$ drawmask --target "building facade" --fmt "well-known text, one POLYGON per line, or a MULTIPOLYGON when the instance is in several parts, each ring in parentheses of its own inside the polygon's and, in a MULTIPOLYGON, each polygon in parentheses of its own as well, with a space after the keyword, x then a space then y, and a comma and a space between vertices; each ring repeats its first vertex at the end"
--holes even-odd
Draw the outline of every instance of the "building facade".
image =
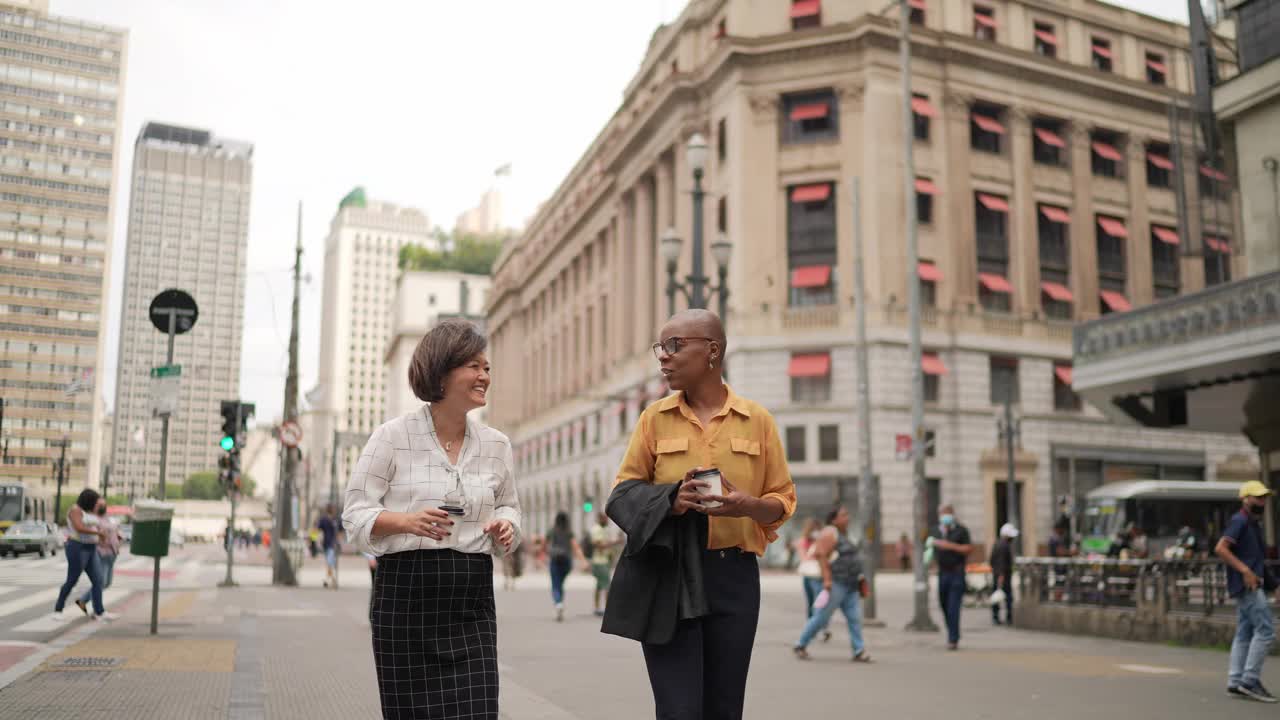
POLYGON ((46 0, 13 4, 0 1, 0 393, 5 407, 0 434, 9 446, 7 456, 0 464, 0 482, 23 482, 31 503, 25 512, 52 520, 55 485, 50 472, 64 442, 68 443, 66 483, 71 489, 99 483, 102 448, 96 428, 105 409, 97 381, 103 367, 116 174, 119 155, 118 132, 122 117, 127 31, 49 14, 46 0))
MULTIPOLYGON (((424 403, 415 396, 408 382, 408 372, 415 349, 424 335, 442 319, 454 318, 467 319, 483 329, 484 319, 482 314, 490 284, 489 276, 443 271, 402 271, 396 281, 396 292, 391 310, 391 334, 385 351, 386 383, 385 419, 396 418, 420 407, 424 403)), ((482 407, 471 415, 481 422, 485 422, 487 414, 482 407)))
POLYGON ((455 226, 455 233, 462 234, 491 235, 504 231, 503 216, 503 205, 501 191, 496 187, 492 187, 484 193, 476 207, 469 209, 458 216, 455 226))
POLYGON ((174 363, 182 367, 177 411, 170 418, 166 483, 181 484, 190 473, 216 469, 221 435, 220 401, 238 399, 254 149, 250 143, 217 137, 207 130, 150 122, 144 125, 135 143, 117 374, 112 462, 114 485, 139 498, 157 487, 162 442, 160 418, 151 416, 151 368, 166 364, 168 337, 153 326, 148 307, 160 291, 171 288, 186 290, 196 301, 199 313, 194 327, 174 340, 174 363))
POLYGON ((736 390, 768 407, 780 426, 804 515, 818 515, 837 499, 857 498, 855 424, 852 178, 860 178, 860 233, 865 250, 874 469, 881 479, 882 527, 886 545, 911 528, 911 466, 895 458, 894 436, 911 432, 906 300, 908 272, 922 280, 926 423, 933 442, 927 464, 929 507, 951 501, 980 542, 989 542, 1004 517, 1006 462, 994 421, 1010 396, 1022 428, 1014 465, 1027 547, 1044 543, 1063 494, 1079 499, 1099 483, 1141 477, 1222 479, 1255 472, 1246 442, 1222 434, 1118 428, 1071 392, 1072 324, 1200 288, 1231 272, 1238 200, 1211 158, 1173 156, 1167 106, 1186 95, 1186 28, 1092 0, 1046 3, 1030 0, 919 0, 912 3, 912 98, 902 98, 896 15, 880 16, 880 2, 694 0, 674 23, 659 29, 619 109, 525 232, 498 260, 488 311, 496 383, 509 376, 519 392, 494 394, 489 417, 517 442, 524 502, 537 532, 555 513, 604 499, 639 411, 664 392, 649 348, 668 311, 659 238, 668 226, 684 239, 676 275, 690 267, 693 180, 684 145, 697 132, 710 140, 703 225, 709 237, 721 231, 730 239, 727 375, 736 390), (1179 252, 1189 232, 1216 238, 1214 262, 1179 252), (919 220, 920 265, 908 269, 905 238, 908 207, 919 220), (1180 183, 1198 195, 1180 228, 1174 190, 1180 183), (902 149, 907 131, 913 136, 916 177, 903 177, 902 149), (904 128, 903 104, 911 102, 911 129, 904 128))
MULTIPOLYGON (((318 383, 307 395, 316 416, 311 420, 315 434, 304 440, 303 452, 328 468, 333 450, 333 432, 369 433, 388 419, 385 355, 392 332, 392 312, 401 248, 412 244, 440 251, 426 214, 419 210, 367 199, 363 188, 356 188, 341 201, 326 238, 318 383)), ((357 446, 338 454, 338 478, 347 478, 360 450, 357 446)))

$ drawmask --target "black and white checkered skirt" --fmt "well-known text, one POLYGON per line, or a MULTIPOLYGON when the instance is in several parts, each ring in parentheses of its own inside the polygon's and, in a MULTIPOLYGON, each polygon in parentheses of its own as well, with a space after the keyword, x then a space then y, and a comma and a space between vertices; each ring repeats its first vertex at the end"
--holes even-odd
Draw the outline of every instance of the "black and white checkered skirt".
POLYGON ((499 681, 496 646, 496 615, 493 584, 493 563, 490 555, 463 553, 452 550, 416 550, 385 555, 379 558, 370 611, 374 658, 384 719, 449 719, 497 720, 499 681))

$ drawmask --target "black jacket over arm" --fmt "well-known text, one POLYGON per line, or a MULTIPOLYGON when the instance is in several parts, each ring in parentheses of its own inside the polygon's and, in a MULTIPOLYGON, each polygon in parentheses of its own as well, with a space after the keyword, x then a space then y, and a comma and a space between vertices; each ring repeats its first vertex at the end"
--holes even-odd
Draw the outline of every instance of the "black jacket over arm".
POLYGON ((613 577, 601 632, 653 644, 665 644, 673 638, 678 620, 699 617, 708 613, 700 564, 706 518, 693 511, 674 517, 669 513, 679 484, 658 485, 640 480, 629 480, 616 485, 606 505, 606 514, 626 533, 627 541, 613 577))

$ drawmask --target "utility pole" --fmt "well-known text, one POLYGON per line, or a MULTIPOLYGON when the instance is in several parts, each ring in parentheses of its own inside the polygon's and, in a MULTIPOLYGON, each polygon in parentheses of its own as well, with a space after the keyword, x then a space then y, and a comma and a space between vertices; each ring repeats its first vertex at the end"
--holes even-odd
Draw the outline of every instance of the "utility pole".
POLYGON ((1000 437, 1006 448, 1007 471, 1006 492, 1006 521, 1015 527, 1021 529, 1019 524, 1020 518, 1016 477, 1015 454, 1015 442, 1020 433, 1020 423, 1014 420, 1012 408, 1012 390, 1005 393, 1004 402, 1004 414, 1003 421, 997 423, 1000 437))
POLYGON ((871 417, 870 406, 868 344, 866 328, 866 300, 864 278, 863 240, 860 219, 860 179, 855 176, 851 182, 852 206, 852 220, 854 231, 854 297, 856 321, 856 356, 858 379, 858 433, 861 470, 859 485, 859 523, 863 530, 863 565, 868 581, 870 591, 865 603, 865 616, 868 621, 876 621, 877 615, 875 575, 881 555, 881 536, 878 482, 873 473, 871 417))
POLYGON ((55 504, 54 513, 55 525, 58 520, 58 514, 61 508, 62 488, 66 480, 65 473, 66 451, 69 443, 68 438, 64 436, 60 444, 60 457, 57 463, 55 504))
MULTIPOLYGON (((295 531, 293 513, 294 490, 297 478, 299 450, 285 447, 282 489, 276 500, 276 530, 273 548, 273 585, 297 586, 296 571, 286 550, 287 542, 294 539, 295 531)), ((298 368, 298 340, 300 309, 301 263, 302 253, 302 203, 299 201, 298 210, 292 312, 292 324, 289 345, 289 362, 284 401, 283 412, 285 422, 297 422, 298 368)))
POLYGON ((914 135, 913 129, 910 33, 910 5, 908 0, 899 0, 900 18, 900 59, 902 90, 903 160, 904 173, 903 180, 905 217, 907 232, 907 276, 909 323, 909 361, 911 365, 911 447, 913 482, 914 578, 914 614, 906 629, 915 631, 934 632, 938 629, 929 616, 927 569, 923 563, 924 540, 926 533, 925 447, 923 421, 924 390, 923 385, 920 315, 920 287, 918 273, 919 264, 916 207, 912 200, 915 195, 915 170, 913 153, 914 135))

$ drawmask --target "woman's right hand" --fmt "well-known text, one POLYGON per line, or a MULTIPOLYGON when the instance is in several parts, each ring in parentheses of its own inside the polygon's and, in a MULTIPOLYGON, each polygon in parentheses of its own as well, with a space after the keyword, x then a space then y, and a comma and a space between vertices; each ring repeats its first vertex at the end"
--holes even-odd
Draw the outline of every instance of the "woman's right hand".
POLYGON ((690 509, 700 512, 706 510, 701 502, 701 495, 697 488, 710 488, 709 484, 701 481, 693 481, 693 474, 701 470, 699 466, 687 471, 672 504, 671 514, 677 516, 683 515, 690 509))
POLYGON ((413 535, 431 538, 438 541, 443 540, 451 534, 447 528, 452 526, 453 522, 447 512, 438 508, 427 508, 416 512, 403 514, 404 532, 413 535))

